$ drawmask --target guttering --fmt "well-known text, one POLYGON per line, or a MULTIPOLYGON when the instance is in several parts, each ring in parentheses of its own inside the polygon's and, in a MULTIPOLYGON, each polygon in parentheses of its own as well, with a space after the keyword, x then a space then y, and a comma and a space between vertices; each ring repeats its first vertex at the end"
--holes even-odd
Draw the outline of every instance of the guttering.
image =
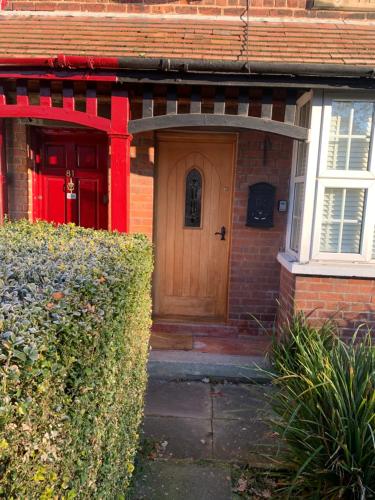
POLYGON ((122 69, 156 70, 173 71, 197 73, 222 73, 260 75, 282 75, 305 76, 332 76, 355 77, 373 77, 375 73, 375 68, 367 66, 344 65, 330 64, 304 64, 249 61, 250 62, 238 61, 206 60, 197 59, 141 58, 127 58, 119 57, 119 67, 122 69))
POLYGON ((186 59, 147 57, 109 57, 69 56, 61 54, 56 57, 45 58, 21 57, 23 58, 0 57, 0 68, 11 67, 25 68, 38 67, 45 67, 57 70, 76 70, 80 69, 95 70, 145 70, 187 73, 203 73, 218 74, 265 75, 314 76, 328 76, 362 78, 375 78, 375 67, 360 65, 285 63, 281 62, 237 61, 208 60, 198 59, 186 59))

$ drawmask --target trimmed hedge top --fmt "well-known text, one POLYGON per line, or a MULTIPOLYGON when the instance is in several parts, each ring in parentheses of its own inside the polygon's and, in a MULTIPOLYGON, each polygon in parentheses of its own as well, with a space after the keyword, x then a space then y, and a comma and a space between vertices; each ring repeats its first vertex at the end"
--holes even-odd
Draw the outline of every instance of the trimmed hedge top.
POLYGON ((115 498, 124 493, 133 468, 132 463, 137 444, 137 430, 141 418, 146 377, 145 373, 150 323, 150 281, 152 269, 152 248, 145 236, 129 236, 80 228, 71 225, 58 227, 42 222, 32 224, 23 222, 9 223, 0 228, 0 361, 1 370, 0 405, 0 496, 36 498, 115 498))

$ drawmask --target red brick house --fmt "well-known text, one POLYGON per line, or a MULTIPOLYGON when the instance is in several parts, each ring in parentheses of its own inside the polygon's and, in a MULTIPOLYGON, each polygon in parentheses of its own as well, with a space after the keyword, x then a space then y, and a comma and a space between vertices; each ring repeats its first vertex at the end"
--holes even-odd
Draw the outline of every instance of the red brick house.
POLYGON ((268 329, 296 310, 313 311, 312 318, 320 321, 334 314, 347 336, 363 321, 375 324, 375 160, 374 135, 375 1, 367 0, 2 0, 0 15, 0 81, 1 217, 39 219, 118 231, 145 232, 155 243, 153 347, 239 354, 264 353, 268 340, 258 322, 268 329))

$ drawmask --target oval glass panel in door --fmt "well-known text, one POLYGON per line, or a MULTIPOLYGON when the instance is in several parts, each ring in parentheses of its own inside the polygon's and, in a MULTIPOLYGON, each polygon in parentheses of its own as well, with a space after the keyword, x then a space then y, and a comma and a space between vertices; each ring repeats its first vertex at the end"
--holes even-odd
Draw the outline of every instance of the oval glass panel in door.
POLYGON ((202 175, 198 170, 194 168, 187 173, 186 180, 185 205, 185 227, 201 227, 201 212, 202 190, 202 175))

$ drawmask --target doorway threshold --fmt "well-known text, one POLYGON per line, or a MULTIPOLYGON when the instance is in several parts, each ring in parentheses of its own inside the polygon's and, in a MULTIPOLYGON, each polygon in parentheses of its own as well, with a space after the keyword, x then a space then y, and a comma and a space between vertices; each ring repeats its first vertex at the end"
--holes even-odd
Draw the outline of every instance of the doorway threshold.
POLYGON ((271 338, 265 335, 252 335, 249 333, 240 332, 237 326, 224 323, 193 322, 165 321, 156 320, 153 324, 151 338, 151 345, 153 349, 164 350, 179 350, 215 354, 247 356, 263 356, 269 351, 271 338))
POLYGON ((160 316, 161 315, 153 317, 153 322, 159 324, 180 324, 178 323, 195 325, 196 324, 214 324, 225 325, 226 323, 225 319, 221 317, 217 317, 193 316, 195 317, 179 315, 168 316, 166 315, 160 316))

